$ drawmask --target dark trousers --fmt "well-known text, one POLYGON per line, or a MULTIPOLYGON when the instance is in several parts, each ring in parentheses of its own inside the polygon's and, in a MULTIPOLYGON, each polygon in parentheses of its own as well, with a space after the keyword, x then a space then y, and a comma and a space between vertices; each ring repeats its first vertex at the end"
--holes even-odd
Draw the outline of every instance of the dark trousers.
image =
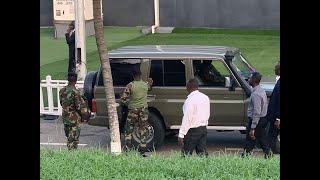
POLYGON ((69 59, 68 68, 68 72, 76 72, 76 66, 75 59, 69 59))
POLYGON ((268 145, 268 139, 266 131, 266 127, 268 123, 267 119, 264 116, 262 119, 261 117, 255 129, 255 140, 251 140, 249 133, 251 128, 252 120, 250 117, 248 120, 248 124, 246 128, 246 139, 245 148, 244 146, 245 153, 249 153, 250 154, 257 142, 261 145, 260 146, 266 155, 269 155, 270 153, 270 149, 268 145))
POLYGON ((195 150, 198 155, 203 155, 207 156, 208 154, 206 150, 207 134, 207 130, 206 126, 199 126, 201 127, 193 128, 189 129, 189 130, 185 136, 184 139, 184 145, 182 148, 182 154, 183 156, 188 155, 192 155, 193 151, 195 150))
POLYGON ((68 68, 68 72, 76 72, 76 67, 75 52, 75 47, 72 45, 70 45, 69 48, 69 57, 68 68))
POLYGON ((277 153, 276 149, 276 145, 277 137, 280 133, 280 129, 275 128, 274 125, 275 120, 271 121, 270 122, 270 123, 268 135, 268 140, 269 146, 274 153, 277 153))

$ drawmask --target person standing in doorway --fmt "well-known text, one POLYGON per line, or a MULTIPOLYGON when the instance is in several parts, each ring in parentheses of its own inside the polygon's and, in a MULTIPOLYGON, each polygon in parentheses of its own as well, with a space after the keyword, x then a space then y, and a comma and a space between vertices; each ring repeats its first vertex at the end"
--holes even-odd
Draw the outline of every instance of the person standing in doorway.
POLYGON ((67 33, 65 35, 66 41, 68 45, 69 51, 69 57, 68 68, 68 72, 75 72, 76 70, 75 50, 75 21, 72 21, 69 25, 68 30, 67 28, 67 33))
POLYGON ((198 155, 202 155, 209 156, 206 149, 207 135, 207 128, 208 122, 210 115, 210 100, 208 96, 198 91, 198 82, 194 79, 190 79, 187 83, 186 88, 189 94, 183 106, 183 115, 181 127, 179 131, 178 138, 178 143, 182 149, 182 156, 188 155, 192 155, 194 149, 198 155))
POLYGON ((268 143, 266 131, 266 127, 268 122, 265 116, 267 115, 267 96, 265 91, 261 88, 260 83, 262 76, 259 72, 253 72, 249 77, 249 84, 252 88, 250 98, 249 100, 247 113, 248 117, 248 123, 246 129, 246 140, 245 144, 244 151, 241 156, 244 157, 251 154, 254 147, 257 141, 259 143, 265 154, 265 158, 267 158, 271 155, 271 151, 268 145, 268 143))

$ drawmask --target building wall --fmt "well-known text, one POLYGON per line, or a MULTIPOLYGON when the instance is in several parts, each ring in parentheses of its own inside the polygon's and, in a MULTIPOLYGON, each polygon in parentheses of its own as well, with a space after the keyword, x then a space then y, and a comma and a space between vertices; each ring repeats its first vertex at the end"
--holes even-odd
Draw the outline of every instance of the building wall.
POLYGON ((53 26, 53 0, 40 0, 40 27, 43 26, 53 26))
MULTIPOLYGON (((227 28, 244 28, 267 29, 280 29, 280 0, 160 0, 160 26, 187 27, 204 27, 227 28)), ((103 5, 104 25, 111 26, 150 26, 154 24, 154 0, 103 0, 103 5)), ((40 26, 52 25, 53 16, 52 15, 52 8, 53 10, 52 0, 40 0, 40 26)))

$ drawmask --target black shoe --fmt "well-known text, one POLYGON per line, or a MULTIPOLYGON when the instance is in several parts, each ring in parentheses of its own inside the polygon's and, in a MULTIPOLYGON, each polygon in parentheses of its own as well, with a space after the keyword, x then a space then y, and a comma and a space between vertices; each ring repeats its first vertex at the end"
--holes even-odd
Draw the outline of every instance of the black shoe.
POLYGON ((145 153, 145 151, 140 151, 141 156, 144 157, 148 157, 145 153))
POLYGON ((143 158, 144 157, 149 157, 145 154, 141 154, 143 158))
POLYGON ((267 159, 272 158, 274 156, 272 151, 271 151, 263 156, 265 157, 263 158, 267 159))
POLYGON ((241 154, 241 158, 244 158, 251 155, 253 154, 250 152, 244 152, 241 154))

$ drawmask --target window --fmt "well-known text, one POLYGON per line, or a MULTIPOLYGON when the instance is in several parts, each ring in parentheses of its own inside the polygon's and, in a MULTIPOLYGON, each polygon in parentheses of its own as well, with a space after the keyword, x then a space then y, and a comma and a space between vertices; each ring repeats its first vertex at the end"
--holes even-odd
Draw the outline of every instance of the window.
MULTIPOLYGON (((113 81, 113 85, 118 86, 125 86, 132 81, 133 81, 132 73, 134 69, 136 69, 140 68, 140 64, 141 60, 139 59, 110 59, 110 64, 112 75, 113 81)), ((103 86, 104 85, 103 80, 102 67, 100 71, 98 85, 101 86, 103 86)))
POLYGON ((255 70, 247 60, 240 54, 236 54, 233 59, 232 61, 232 65, 235 66, 235 67, 240 74, 242 78, 246 80, 247 82, 248 80, 248 79, 251 73, 255 72, 255 70))
POLYGON ((153 80, 153 85, 156 86, 185 86, 186 84, 185 71, 185 65, 184 65, 182 60, 151 60, 150 76, 153 80))
POLYGON ((194 75, 195 79, 197 79, 199 83, 199 86, 206 86, 221 87, 225 87, 225 85, 226 77, 230 77, 230 75, 229 71, 225 65, 221 60, 193 60, 193 65, 194 75))

